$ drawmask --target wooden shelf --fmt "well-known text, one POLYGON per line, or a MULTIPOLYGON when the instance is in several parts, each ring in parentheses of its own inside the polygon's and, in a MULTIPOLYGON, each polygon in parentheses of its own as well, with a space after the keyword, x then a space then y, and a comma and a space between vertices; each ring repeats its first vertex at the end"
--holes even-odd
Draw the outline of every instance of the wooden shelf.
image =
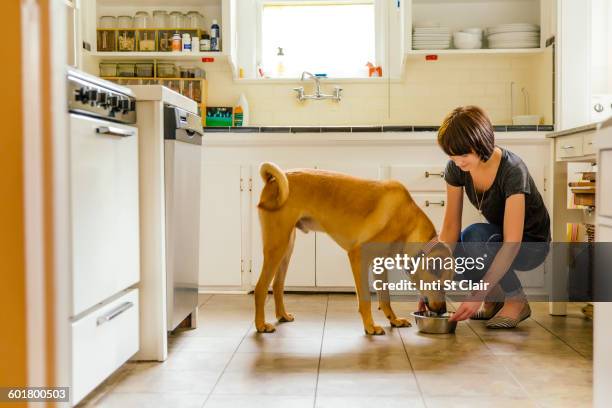
POLYGON ((222 52, 144 52, 93 52, 89 55, 93 57, 117 60, 149 60, 158 59, 173 60, 196 61, 201 61, 202 58, 215 58, 215 60, 224 60, 228 57, 222 52))

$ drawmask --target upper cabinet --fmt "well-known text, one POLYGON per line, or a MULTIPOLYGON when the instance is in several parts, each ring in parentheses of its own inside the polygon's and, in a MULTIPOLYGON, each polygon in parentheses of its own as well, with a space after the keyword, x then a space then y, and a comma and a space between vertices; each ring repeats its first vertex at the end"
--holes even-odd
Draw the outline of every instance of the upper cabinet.
POLYGON ((545 45, 546 38, 555 30, 549 20, 552 20, 554 0, 406 0, 404 19, 406 23, 404 27, 404 40, 406 55, 438 54, 493 53, 527 53, 540 52, 545 45), (459 34, 454 39, 454 32, 465 31, 469 34, 459 34), (482 29, 482 36, 478 34, 482 29), (475 40, 479 37, 480 41, 475 40))
POLYGON ((125 60, 152 59, 187 60, 194 62, 201 62, 203 58, 232 59, 235 51, 236 33, 234 25, 236 0, 89 0, 82 3, 81 17, 83 46, 81 50, 84 60, 85 70, 97 73, 97 66, 101 59, 125 60), (173 51, 173 38, 180 38, 180 52, 173 51), (215 41, 212 27, 215 20, 219 27, 219 35, 215 41), (183 35, 188 34, 191 52, 184 52, 183 45, 188 43, 183 35), (203 41, 196 43, 191 40, 195 38, 202 40, 206 39, 207 48, 201 46, 203 41), (219 47, 214 48, 216 40, 219 47))

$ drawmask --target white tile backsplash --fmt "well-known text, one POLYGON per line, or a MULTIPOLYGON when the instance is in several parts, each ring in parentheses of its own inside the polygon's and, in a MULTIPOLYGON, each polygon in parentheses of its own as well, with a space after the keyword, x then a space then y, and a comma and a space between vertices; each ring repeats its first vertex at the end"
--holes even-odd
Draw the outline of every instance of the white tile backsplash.
POLYGON ((524 114, 524 106, 521 88, 525 87, 530 95, 531 112, 542 115, 546 124, 552 124, 552 87, 552 55, 548 52, 541 54, 515 56, 509 55, 489 55, 441 56, 438 62, 408 59, 402 80, 366 83, 362 81, 334 83, 333 78, 322 82, 323 92, 331 93, 336 83, 343 88, 343 100, 339 103, 328 101, 297 101, 293 87, 304 86, 309 94, 313 88, 310 82, 272 83, 244 83, 232 81, 230 66, 223 64, 212 64, 206 67, 209 81, 208 106, 232 106, 243 91, 249 101, 251 125, 370 125, 393 124, 438 125, 449 111, 459 105, 476 104, 485 109, 495 124, 511 124, 510 110, 510 82, 515 82, 514 114, 524 114))

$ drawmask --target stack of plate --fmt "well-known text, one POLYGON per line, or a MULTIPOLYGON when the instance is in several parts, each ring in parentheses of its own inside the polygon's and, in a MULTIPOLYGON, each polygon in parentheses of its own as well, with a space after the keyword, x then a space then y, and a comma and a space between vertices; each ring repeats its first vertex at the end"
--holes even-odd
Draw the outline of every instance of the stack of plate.
POLYGON ((440 49, 446 49, 450 48, 451 40, 451 35, 449 27, 435 26, 418 26, 414 28, 413 37, 413 49, 417 50, 440 49))
POLYGON ((540 29, 537 25, 525 23, 517 23, 513 24, 504 24, 493 27, 487 29, 487 37, 489 45, 489 48, 496 49, 529 48, 538 48, 540 45, 540 29))

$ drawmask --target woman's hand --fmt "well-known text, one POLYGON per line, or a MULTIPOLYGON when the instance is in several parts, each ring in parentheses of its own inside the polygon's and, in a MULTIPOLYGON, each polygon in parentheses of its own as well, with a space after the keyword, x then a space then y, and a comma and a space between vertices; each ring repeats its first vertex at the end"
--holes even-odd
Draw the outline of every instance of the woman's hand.
POLYGON ((461 304, 454 314, 449 318, 449 321, 462 321, 467 319, 474 315, 480 308, 482 304, 482 301, 467 301, 461 303, 461 304))

